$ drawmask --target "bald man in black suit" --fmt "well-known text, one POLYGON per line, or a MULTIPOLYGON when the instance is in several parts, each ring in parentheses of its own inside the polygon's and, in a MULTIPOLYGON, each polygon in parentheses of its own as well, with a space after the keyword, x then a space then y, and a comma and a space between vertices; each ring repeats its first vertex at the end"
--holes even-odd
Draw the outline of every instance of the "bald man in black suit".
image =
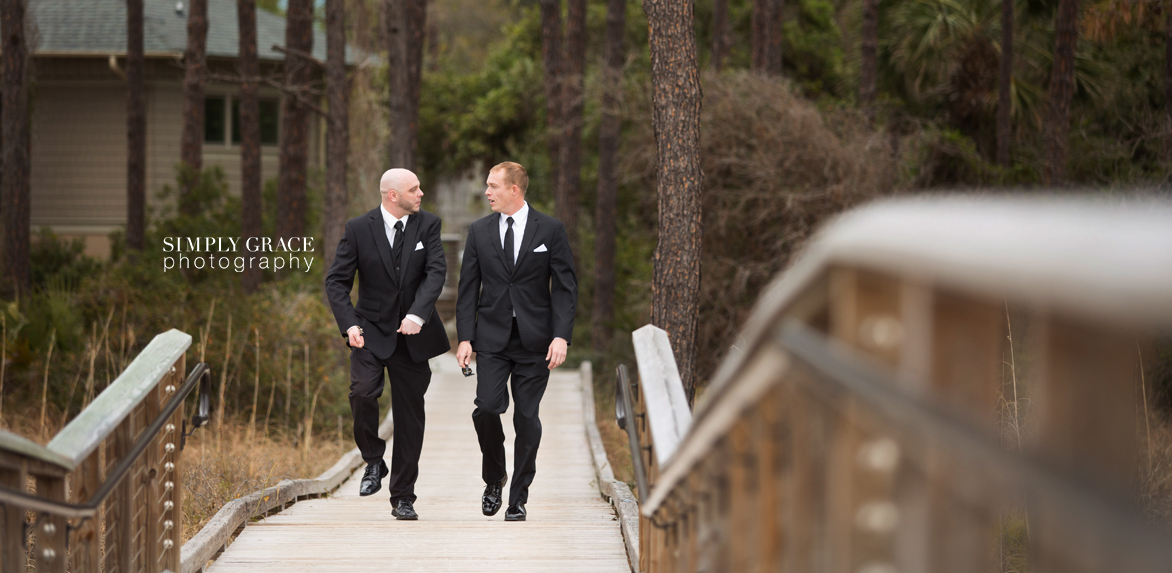
POLYGON ((351 348, 350 402, 354 421, 354 438, 367 465, 360 486, 360 496, 372 495, 381 488, 381 479, 391 474, 389 489, 393 515, 400 520, 416 520, 414 488, 424 433, 424 397, 432 374, 427 360, 451 349, 444 327, 434 308, 445 282, 446 265, 440 233, 441 222, 438 216, 420 209, 423 194, 416 174, 404 169, 390 169, 380 180, 381 206, 349 221, 325 280, 326 293, 340 330, 351 348), (378 436, 379 416, 378 398, 382 395, 384 369, 390 378, 394 432, 390 472, 383 460, 387 443, 378 436), (360 276, 358 306, 352 306, 350 296, 356 272, 360 276))

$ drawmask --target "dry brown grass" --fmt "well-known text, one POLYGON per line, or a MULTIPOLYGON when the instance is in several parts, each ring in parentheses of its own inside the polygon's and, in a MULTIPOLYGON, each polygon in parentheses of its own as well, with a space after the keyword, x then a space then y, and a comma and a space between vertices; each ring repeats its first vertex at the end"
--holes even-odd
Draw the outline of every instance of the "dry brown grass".
POLYGON ((627 432, 618 427, 613 415, 613 408, 609 408, 610 418, 603 418, 600 412, 597 425, 613 473, 616 479, 627 484, 637 499, 638 491, 634 473, 627 432))
POLYGON ((1172 421, 1154 411, 1150 416, 1151 424, 1151 449, 1148 448, 1146 430, 1141 419, 1137 437, 1140 441, 1139 446, 1139 503, 1143 512, 1155 522, 1167 528, 1172 527, 1172 421))
POLYGON ((298 440, 291 436, 267 436, 260 432, 248 441, 248 424, 230 419, 222 429, 219 447, 212 433, 200 429, 189 439, 183 454, 183 541, 193 537, 226 502, 273 485, 284 479, 299 479, 316 477, 333 465, 341 455, 353 448, 353 443, 347 435, 339 442, 336 430, 314 436, 311 455, 305 455, 298 440))

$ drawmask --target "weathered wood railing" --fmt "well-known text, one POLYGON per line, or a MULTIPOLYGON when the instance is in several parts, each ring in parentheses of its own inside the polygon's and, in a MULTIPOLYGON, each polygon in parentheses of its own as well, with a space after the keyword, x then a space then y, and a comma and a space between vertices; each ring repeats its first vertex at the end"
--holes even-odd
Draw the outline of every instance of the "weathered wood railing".
POLYGON ((681 442, 671 436, 665 449, 657 424, 678 432, 678 425, 644 390, 659 368, 639 357, 641 377, 634 421, 650 490, 641 497, 640 569, 649 573, 672 571, 982 572, 1006 570, 1004 552, 1013 534, 1033 572, 1172 571, 1172 545, 1137 513, 1136 350, 1151 327, 1172 325, 1172 205, 1130 206, 1036 201, 955 199, 881 203, 846 215, 823 231, 796 265, 764 293, 731 356, 720 366, 681 442), (1007 346, 1009 307, 1029 318, 1028 334, 1014 341, 1027 367, 1008 373, 1031 388, 1034 430, 1026 432, 1021 448, 1004 449, 996 422, 998 404, 1015 404, 1015 396, 1003 394, 1003 370, 1015 351, 1007 346))
POLYGON ((0 571, 7 573, 28 570, 55 572, 139 572, 178 571, 180 562, 183 422, 183 400, 197 384, 201 385, 199 412, 192 420, 195 426, 207 420, 209 380, 207 367, 200 363, 185 380, 185 353, 191 343, 191 336, 175 329, 156 336, 123 373, 45 447, 8 432, 0 431, 0 571), (35 483, 34 491, 28 489, 29 480, 35 483))

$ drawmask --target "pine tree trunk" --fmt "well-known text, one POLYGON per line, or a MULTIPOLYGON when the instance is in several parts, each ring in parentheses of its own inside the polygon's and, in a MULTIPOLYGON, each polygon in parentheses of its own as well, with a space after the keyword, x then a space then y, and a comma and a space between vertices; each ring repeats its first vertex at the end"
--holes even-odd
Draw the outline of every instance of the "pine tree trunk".
POLYGON ((728 54, 730 40, 728 29, 728 0, 713 0, 712 41, 712 48, 711 65, 714 71, 718 72, 722 71, 728 54))
POLYGON ((868 125, 873 127, 875 120, 875 109, 877 66, 878 0, 863 0, 863 8, 861 32, 861 52, 859 102, 868 125))
POLYGON ((563 92, 565 136, 561 147, 561 175, 563 179, 560 197, 555 197, 555 217, 565 225, 572 252, 577 263, 578 243, 578 214, 581 192, 582 137, 584 77, 587 33, 586 26, 586 0, 568 0, 563 92))
POLYGON ((144 69, 145 65, 144 46, 144 0, 127 0, 127 58, 126 67, 127 89, 127 216, 126 245, 129 249, 140 250, 144 249, 145 223, 145 180, 146 130, 144 69))
POLYGON ((773 4, 773 0, 753 0, 750 28, 750 70, 759 73, 766 73, 769 65, 769 41, 773 17, 771 8, 773 4))
POLYGON ((997 142, 997 163, 1006 168, 1010 163, 1011 126, 1012 104, 1011 95, 1013 60, 1014 0, 1002 0, 1002 33, 997 122, 996 134, 997 142))
POLYGON ((1066 146, 1069 123, 1070 104, 1075 89, 1074 74, 1074 63, 1077 41, 1079 0, 1060 0, 1055 22, 1056 42, 1052 70, 1048 92, 1049 102, 1046 124, 1046 135, 1047 139, 1043 180, 1045 185, 1064 185, 1066 178, 1066 146))
POLYGON ((413 171, 417 168, 417 154, 419 102, 421 95, 422 66, 427 26, 426 14, 427 8, 427 0, 407 0, 406 12, 409 25, 407 37, 407 80, 408 90, 407 111, 408 147, 410 155, 404 166, 413 171))
POLYGON ((542 33, 542 54, 544 74, 544 86, 547 130, 551 169, 549 181, 553 187, 552 194, 555 200, 555 216, 559 215, 556 211, 557 199, 562 196, 561 150, 564 137, 562 76, 563 72, 562 30, 560 0, 540 0, 540 10, 542 33))
POLYGON ((701 193, 703 178, 699 156, 701 92, 695 47, 692 2, 685 0, 643 0, 643 6, 648 19, 653 95, 653 123, 657 145, 658 239, 654 257, 654 275, 652 289, 652 323, 667 331, 674 351, 689 404, 694 401, 696 337, 701 269, 701 193))
POLYGON ((191 0, 189 4, 189 13, 187 23, 187 44, 184 58, 185 62, 183 124, 180 146, 180 160, 190 171, 181 191, 180 210, 187 214, 195 214, 196 207, 189 196, 192 187, 198 183, 199 173, 202 168, 202 146, 204 134, 204 90, 206 78, 206 46, 208 25, 207 20, 207 0, 191 0))
POLYGON ((619 115, 623 92, 622 72, 625 59, 625 32, 626 0, 608 0, 603 77, 602 112, 599 128, 599 156, 595 222, 596 229, 594 275, 594 293, 592 319, 592 347, 597 352, 605 352, 613 336, 614 306, 616 275, 615 263, 617 203, 617 158, 620 139, 621 119, 619 115))
POLYGON ((385 33, 387 41, 388 60, 390 142, 390 166, 414 170, 418 119, 418 103, 422 64, 422 40, 425 27, 426 8, 424 0, 388 0, 385 4, 385 33))
POLYGON ((29 134, 27 80, 28 51, 25 32, 27 0, 0 0, 0 26, 2 42, 0 49, 0 78, 2 82, 0 100, 0 158, 3 164, 0 185, 4 223, 4 251, 3 286, 6 296, 13 298, 29 294, 31 282, 30 260, 29 134))
MULTIPOLYGON (((259 105, 259 67, 257 37, 257 11, 255 0, 237 0, 239 39, 239 74, 242 79, 239 95, 239 114, 241 141, 241 231, 243 239, 262 236, 262 186, 259 105)), ((261 271, 258 267, 247 266, 242 273, 242 284, 246 293, 254 292, 260 287, 261 271)))
POLYGON ((349 127, 348 123, 349 91, 345 63, 345 0, 327 0, 326 8, 327 58, 326 69, 329 109, 327 143, 326 185, 322 235, 325 249, 325 268, 329 268, 333 262, 336 249, 343 235, 346 218, 347 195, 347 172, 349 127))
POLYGON ((305 56, 312 53, 313 38, 312 33, 313 14, 311 0, 289 0, 287 13, 285 73, 286 79, 286 94, 282 103, 282 127, 280 135, 281 147, 279 162, 277 232, 279 237, 285 238, 305 236, 307 207, 306 200, 306 186, 309 139, 309 112, 300 100, 309 101, 309 84, 312 77, 312 62, 305 56))
POLYGON ((772 16, 769 25, 768 50, 768 63, 767 70, 770 75, 782 75, 783 15, 784 0, 770 0, 770 11, 772 16))
POLYGON ((1165 121, 1164 152, 1165 162, 1172 165, 1172 2, 1166 1, 1164 7, 1166 31, 1165 90, 1165 121))

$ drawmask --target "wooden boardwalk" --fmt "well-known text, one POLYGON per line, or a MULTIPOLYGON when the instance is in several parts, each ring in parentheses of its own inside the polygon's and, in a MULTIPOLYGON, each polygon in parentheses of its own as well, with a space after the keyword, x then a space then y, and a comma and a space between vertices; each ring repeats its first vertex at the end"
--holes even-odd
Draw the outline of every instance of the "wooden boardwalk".
MULTIPOLYGON (((613 509, 598 493, 585 434, 578 372, 562 368, 553 373, 541 410, 543 434, 536 479, 530 490, 527 522, 504 523, 504 507, 494 518, 481 515, 480 498, 484 485, 480 478, 480 454, 470 416, 473 406, 475 379, 461 377, 452 354, 434 359, 432 383, 427 393, 427 425, 416 492, 419 521, 405 523, 392 518, 386 485, 372 497, 357 496, 361 468, 329 498, 304 501, 262 521, 251 523, 207 570, 212 573, 279 571, 511 572, 539 572, 626 573, 630 571, 620 530, 613 509)), ((503 419, 510 471, 512 467, 512 407, 503 419)))

